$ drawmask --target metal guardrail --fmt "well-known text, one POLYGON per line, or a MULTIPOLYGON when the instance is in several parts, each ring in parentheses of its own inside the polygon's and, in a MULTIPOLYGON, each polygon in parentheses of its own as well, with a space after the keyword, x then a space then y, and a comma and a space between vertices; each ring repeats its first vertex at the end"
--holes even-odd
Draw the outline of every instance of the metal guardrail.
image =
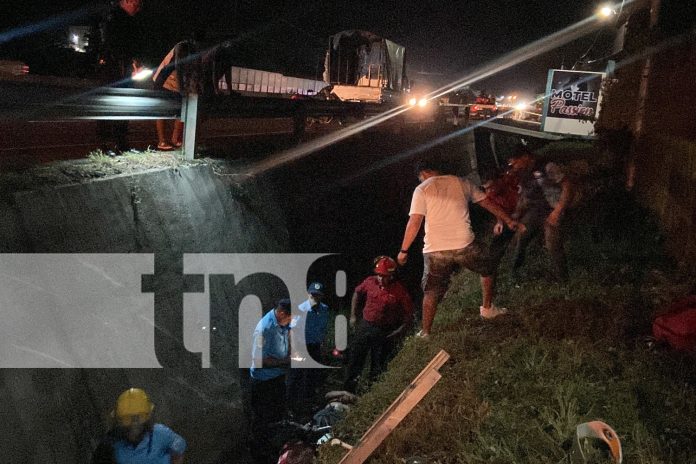
POLYGON ((295 133, 303 132, 306 117, 334 116, 359 118, 380 113, 388 109, 382 104, 359 103, 324 100, 309 98, 296 100, 276 97, 252 97, 233 95, 218 95, 200 99, 196 94, 183 98, 172 92, 133 88, 99 87, 96 82, 76 79, 46 78, 35 75, 0 80, 0 121, 100 120, 174 119, 180 118, 184 121, 186 129, 184 136, 184 154, 187 159, 193 159, 195 144, 197 119, 199 111, 208 117, 289 117, 295 119, 295 133))
POLYGON ((129 88, 95 87, 60 85, 52 85, 40 82, 24 82, 20 80, 0 81, 0 120, 58 120, 81 119, 157 119, 178 118, 181 111, 181 97, 171 92, 129 88))

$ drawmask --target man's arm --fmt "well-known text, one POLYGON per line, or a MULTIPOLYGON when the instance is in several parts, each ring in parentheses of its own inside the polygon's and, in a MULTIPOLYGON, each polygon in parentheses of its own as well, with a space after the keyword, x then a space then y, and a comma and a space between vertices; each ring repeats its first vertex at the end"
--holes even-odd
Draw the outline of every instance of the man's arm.
POLYGON ((263 332, 257 329, 254 334, 254 347, 252 351, 252 357, 255 359, 261 358, 262 366, 256 366, 261 368, 278 367, 285 367, 290 365, 290 359, 289 355, 286 357, 281 359, 273 357, 266 356, 266 347, 265 338, 263 332))
POLYGON ((362 316, 362 307, 364 303, 364 295, 360 292, 357 289, 353 294, 351 302, 351 313, 349 323, 351 328, 356 325, 359 315, 362 316))
POLYGON ((572 194, 572 185, 570 181, 565 177, 561 182, 561 192, 559 200, 557 204, 553 210, 549 215, 546 220, 547 223, 552 226, 558 226, 560 219, 562 215, 565 211, 570 201, 572 194))
POLYGON ((170 440, 168 452, 169 452, 170 460, 171 464, 183 464, 184 460, 184 454, 187 448, 187 444, 184 438, 169 428, 165 426, 162 429, 165 433, 169 435, 169 440, 170 440))
POLYGON ((409 330, 413 322, 414 305, 409 293, 404 287, 399 296, 402 315, 401 325, 386 337, 389 338, 396 336, 400 336, 409 330))
POLYGON ((408 222, 406 226, 400 252, 397 257, 397 260, 400 265, 404 265, 407 261, 408 257, 407 251, 411 246, 419 231, 423 222, 425 216, 420 214, 411 214, 408 222))
POLYGON ((524 225, 513 219, 503 210, 496 204, 489 199, 485 198, 477 203, 477 204, 487 210, 499 219, 503 221, 511 230, 520 230, 524 231, 526 229, 524 225))

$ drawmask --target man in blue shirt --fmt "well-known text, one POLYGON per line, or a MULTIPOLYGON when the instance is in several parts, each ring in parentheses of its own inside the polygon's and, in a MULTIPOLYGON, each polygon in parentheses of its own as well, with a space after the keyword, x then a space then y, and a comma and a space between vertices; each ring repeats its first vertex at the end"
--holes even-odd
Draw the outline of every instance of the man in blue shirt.
POLYGON ((92 459, 92 464, 182 464, 185 450, 187 445, 185 440, 165 425, 153 422, 152 413, 154 406, 145 392, 138 388, 132 388, 122 393, 119 397, 113 415, 116 422, 115 426, 105 437, 94 452, 92 459))
POLYGON ((280 299, 274 309, 267 312, 257 325, 254 332, 252 355, 252 365, 250 370, 251 382, 251 404, 253 415, 253 433, 257 439, 261 439, 266 433, 266 425, 282 420, 285 414, 286 396, 286 372, 290 364, 290 341, 289 337, 291 317, 291 304, 289 299, 280 299))
MULTIPOLYGON (((304 341, 308 354, 317 362, 322 363, 322 344, 326 335, 329 317, 329 307, 321 301, 324 295, 324 284, 315 281, 308 286, 308 299, 299 305, 300 316, 304 321, 304 341)), ((287 383, 287 398, 290 411, 299 419, 305 419, 310 412, 318 389, 322 381, 322 368, 293 368, 288 372, 287 383)), ((302 343, 301 334, 293 332, 293 343, 302 343)))

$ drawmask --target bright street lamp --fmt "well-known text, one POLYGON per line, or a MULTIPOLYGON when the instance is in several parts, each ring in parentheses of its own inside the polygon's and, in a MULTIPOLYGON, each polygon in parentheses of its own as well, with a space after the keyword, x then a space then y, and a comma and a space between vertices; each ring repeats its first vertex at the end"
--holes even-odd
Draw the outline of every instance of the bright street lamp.
POLYGON ((616 14, 616 11, 609 5, 604 5, 598 10, 598 14, 601 18, 606 19, 611 17, 616 14))

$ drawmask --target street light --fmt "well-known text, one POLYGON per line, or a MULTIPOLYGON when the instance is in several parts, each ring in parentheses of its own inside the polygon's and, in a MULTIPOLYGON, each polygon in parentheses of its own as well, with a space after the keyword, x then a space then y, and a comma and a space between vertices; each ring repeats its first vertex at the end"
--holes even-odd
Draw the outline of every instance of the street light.
POLYGON ((616 12, 612 6, 608 5, 603 5, 598 11, 598 16, 604 19, 608 19, 616 14, 616 12))

